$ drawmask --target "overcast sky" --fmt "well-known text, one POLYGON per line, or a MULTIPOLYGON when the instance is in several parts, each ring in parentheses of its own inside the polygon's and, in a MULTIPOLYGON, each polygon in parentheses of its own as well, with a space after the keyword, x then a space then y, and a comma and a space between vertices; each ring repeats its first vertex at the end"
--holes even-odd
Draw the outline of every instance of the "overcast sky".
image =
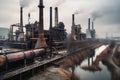
MULTIPOLYGON (((44 28, 47 29, 49 28, 49 7, 52 6, 53 8, 57 5, 59 9, 59 21, 65 22, 64 23, 66 27, 68 33, 69 32, 71 31, 72 19, 72 14, 76 12, 77 11, 80 13, 76 15, 75 16, 75 23, 77 24, 81 24, 82 30, 84 32, 86 31, 88 22, 87 22, 88 17, 93 17, 95 20, 95 24, 96 34, 101 37, 105 37, 106 36, 106 32, 109 36, 120 36, 120 0, 43 0, 44 2, 44 7, 45 5, 44 12, 44 28)), ((0 27, 5 27, 9 28, 11 24, 19 23, 19 18, 20 12, 19 14, 20 7, 20 1, 18 0, 0 0, 0 27)), ((23 0, 24 4, 21 4, 23 7, 24 5, 24 24, 28 23, 28 16, 27 16, 30 11, 31 15, 31 23, 32 23, 37 20, 38 20, 38 4, 39 0, 23 0)), ((53 20, 54 18, 54 12, 53 14, 53 20)), ((54 22, 53 23, 54 25, 54 22)))

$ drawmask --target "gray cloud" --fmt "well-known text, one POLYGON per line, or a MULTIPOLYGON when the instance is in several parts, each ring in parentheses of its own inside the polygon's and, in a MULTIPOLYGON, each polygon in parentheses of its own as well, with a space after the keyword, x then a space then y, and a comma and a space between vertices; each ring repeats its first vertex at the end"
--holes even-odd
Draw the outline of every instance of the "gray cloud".
MULTIPOLYGON (((48 29, 49 27, 49 8, 52 4, 56 4, 59 6, 59 21, 63 21, 65 24, 67 31, 70 32, 71 30, 72 20, 72 14, 75 12, 79 12, 80 14, 75 16, 76 18, 75 17, 76 24, 81 24, 84 32, 87 27, 87 19, 89 15, 90 14, 96 18, 95 24, 95 28, 97 32, 98 36, 99 35, 105 36, 105 33, 108 32, 115 33, 116 31, 116 35, 119 31, 120 27, 120 15, 119 17, 120 9, 120 0, 66 0, 55 0, 44 0, 44 4, 45 6, 44 11, 45 29, 48 29), (57 4, 57 2, 57 1, 61 1, 60 4, 57 4), (65 1, 67 2, 64 2, 65 1), (65 4, 62 4, 63 3, 65 4)), ((18 23, 19 21, 19 0, 0 0, 0 27, 3 26, 10 27, 8 26, 14 23, 18 23)), ((27 8, 24 9, 24 23, 27 23, 27 16, 28 12, 31 12, 31 22, 35 22, 33 21, 38 20, 38 4, 39 0, 30 0, 33 2, 25 2, 23 6, 27 8), (27 4, 28 3, 30 4, 27 4)), ((54 10, 53 12, 53 22, 54 20, 54 10)), ((23 1, 27 1, 29 0, 25 0, 23 1)))
POLYGON ((68 0, 55 0, 53 5, 52 6, 58 7, 59 6, 67 1, 68 0))
POLYGON ((95 8, 97 9, 91 12, 91 17, 95 19, 103 17, 105 17, 108 21, 107 22, 113 23, 117 24, 115 23, 119 24, 120 23, 120 19, 119 15, 120 11, 120 0, 105 0, 103 4, 101 4, 99 8, 95 8), (107 2, 107 3, 106 4, 106 2, 107 2), (107 19, 107 18, 108 18, 109 19, 107 19))
POLYGON ((20 6, 23 7, 28 7, 30 4, 32 0, 19 0, 20 6))

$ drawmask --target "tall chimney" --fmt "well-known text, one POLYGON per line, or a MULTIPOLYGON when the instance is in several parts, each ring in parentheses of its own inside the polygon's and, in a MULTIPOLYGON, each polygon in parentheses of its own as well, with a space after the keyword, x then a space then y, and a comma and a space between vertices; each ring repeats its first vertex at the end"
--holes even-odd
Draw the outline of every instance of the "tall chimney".
POLYGON ((90 18, 88 18, 88 30, 90 30, 90 18))
POLYGON ((55 7, 55 27, 57 27, 58 23, 58 7, 55 7))
POLYGON ((52 7, 50 7, 50 31, 52 28, 52 7))
POLYGON ((92 31, 94 28, 94 21, 92 21, 92 31))
POLYGON ((20 7, 20 32, 23 33, 23 9, 24 8, 20 7))
POLYGON ((47 46, 44 35, 44 30, 42 29, 44 29, 43 16, 43 11, 44 5, 43 4, 43 0, 39 0, 39 7, 38 5, 39 9, 39 29, 38 27, 39 31, 38 32, 39 36, 36 44, 35 47, 36 48, 46 47, 47 46))
POLYGON ((39 6, 39 33, 43 33, 43 29, 44 25, 43 18, 44 14, 43 16, 43 11, 44 5, 43 4, 43 0, 40 0, 39 4, 38 8, 39 6))
POLYGON ((71 35, 72 33, 72 39, 75 40, 76 40, 75 31, 75 17, 73 13, 72 18, 72 30, 71 35))
POLYGON ((28 24, 30 24, 30 13, 28 13, 28 24))
POLYGON ((75 25, 75 17, 73 13, 72 18, 72 25, 75 25))

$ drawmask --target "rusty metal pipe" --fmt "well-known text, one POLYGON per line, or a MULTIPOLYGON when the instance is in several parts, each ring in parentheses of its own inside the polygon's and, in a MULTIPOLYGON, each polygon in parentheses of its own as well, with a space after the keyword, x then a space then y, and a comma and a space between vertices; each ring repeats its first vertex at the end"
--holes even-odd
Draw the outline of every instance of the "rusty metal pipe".
POLYGON ((4 65, 6 62, 6 57, 4 55, 0 55, 0 67, 4 65))
POLYGON ((0 55, 0 67, 4 65, 5 65, 6 62, 11 62, 18 61, 23 59, 27 59, 37 57, 45 52, 46 51, 42 48, 40 49, 38 49, 26 51, 13 53, 4 55, 0 55))

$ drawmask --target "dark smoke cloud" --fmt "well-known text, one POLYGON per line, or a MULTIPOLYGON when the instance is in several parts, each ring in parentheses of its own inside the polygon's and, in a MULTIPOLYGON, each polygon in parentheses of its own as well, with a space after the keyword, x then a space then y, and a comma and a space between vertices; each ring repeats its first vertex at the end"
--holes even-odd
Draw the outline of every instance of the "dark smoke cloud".
POLYGON ((104 15, 98 11, 95 11, 90 14, 91 15, 90 18, 92 18, 93 22, 94 21, 98 18, 102 17, 104 15))
POLYGON ((93 10, 90 14, 90 16, 94 19, 92 20, 97 20, 95 19, 104 17, 107 18, 105 19, 109 21, 106 22, 113 23, 120 23, 120 19, 119 15, 120 11, 120 0, 106 0, 102 2, 104 3, 100 5, 100 8, 96 8, 96 10, 93 10), (107 3, 106 4, 106 2, 107 2, 107 3))
POLYGON ((20 2, 20 6, 23 7, 28 7, 30 4, 32 0, 19 0, 20 2))

